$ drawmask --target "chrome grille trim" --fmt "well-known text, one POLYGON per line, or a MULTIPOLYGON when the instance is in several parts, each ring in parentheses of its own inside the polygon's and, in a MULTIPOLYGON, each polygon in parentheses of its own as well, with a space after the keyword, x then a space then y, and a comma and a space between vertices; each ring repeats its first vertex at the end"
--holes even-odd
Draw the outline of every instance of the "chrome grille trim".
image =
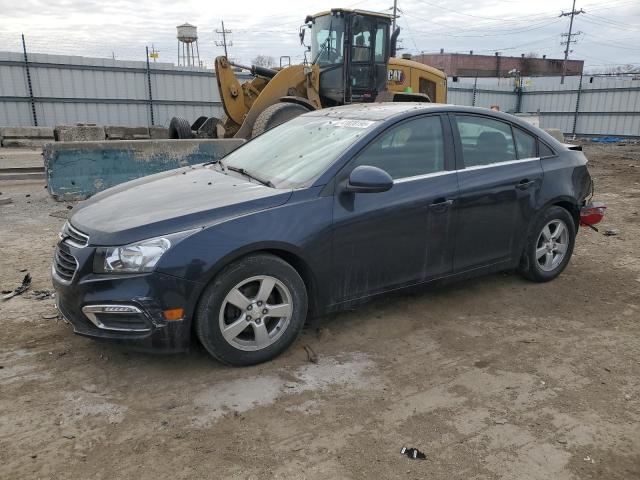
POLYGON ((78 268, 78 262, 74 256, 61 250, 59 246, 57 246, 55 251, 53 264, 54 272, 59 279, 64 282, 69 283, 72 281, 78 268))
POLYGON ((82 248, 87 246, 89 242, 89 236, 83 233, 76 229, 68 222, 66 222, 61 232, 62 236, 62 240, 69 245, 78 248, 82 248))

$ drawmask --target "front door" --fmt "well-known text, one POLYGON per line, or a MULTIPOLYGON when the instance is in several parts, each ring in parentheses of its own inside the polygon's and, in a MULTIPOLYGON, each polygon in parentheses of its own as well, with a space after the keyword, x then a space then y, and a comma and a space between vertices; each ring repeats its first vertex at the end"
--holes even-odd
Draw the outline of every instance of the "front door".
POLYGON ((430 115, 404 121, 391 127, 376 138, 347 165, 337 177, 334 200, 333 255, 335 278, 331 289, 334 302, 350 300, 397 287, 421 282, 428 278, 443 276, 451 272, 453 265, 452 239, 454 226, 451 213, 458 191, 451 142, 445 141, 449 133, 448 124, 443 125, 440 115, 430 115), (388 172, 394 180, 394 186, 389 191, 381 193, 358 193, 346 192, 340 187, 354 168, 360 165, 376 166, 388 172))
POLYGON ((458 153, 457 159, 460 194, 456 207, 458 226, 455 244, 455 268, 456 272, 503 262, 518 262, 520 239, 526 235, 526 229, 535 211, 535 197, 540 188, 543 172, 536 150, 536 141, 534 137, 507 122, 479 115, 453 115, 454 133, 457 137, 458 153))

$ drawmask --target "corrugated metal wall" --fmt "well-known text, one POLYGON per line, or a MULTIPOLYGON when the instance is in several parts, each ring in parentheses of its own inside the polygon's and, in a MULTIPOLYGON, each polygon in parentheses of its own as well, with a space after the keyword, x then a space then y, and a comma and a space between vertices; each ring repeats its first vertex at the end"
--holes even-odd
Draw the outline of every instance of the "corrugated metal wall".
MULTIPOLYGON (((449 78, 448 103, 486 107, 498 105, 502 111, 540 112, 542 128, 560 128, 566 134, 640 136, 640 80, 629 77, 584 77, 580 83, 580 77, 567 77, 562 85, 559 77, 539 77, 523 78, 523 91, 519 98, 512 78, 449 78)), ((146 62, 113 60, 59 55, 29 54, 29 66, 38 125, 51 126, 59 124, 89 123, 127 125, 151 125, 151 114, 146 62)), ((214 72, 210 70, 176 66, 162 63, 150 63, 151 91, 153 99, 154 125, 167 125, 171 117, 179 115, 193 121, 199 116, 222 115, 214 72)), ((24 58, 21 53, 0 52, 0 125, 33 125, 33 117, 27 82, 24 58)))
MULTIPOLYGON (((42 54, 28 54, 29 67, 38 125, 51 126, 62 124, 89 123, 137 126, 142 125, 152 125, 146 62, 128 61, 42 54)), ((172 116, 182 116, 194 121, 199 115, 220 116, 222 112, 214 72, 210 70, 174 66, 170 64, 150 63, 150 70, 154 125, 167 125, 172 116)), ((0 125, 34 125, 23 54, 10 52, 0 52, 0 125)))
MULTIPOLYGON (((527 77, 522 79, 523 88, 520 100, 520 112, 540 113, 541 128, 558 128, 566 134, 640 136, 640 78, 626 77, 590 76, 576 77, 565 77, 565 82, 561 84, 560 77, 527 77)), ((518 97, 513 78, 477 78, 477 85, 474 78, 459 78, 448 78, 449 102, 454 104, 487 107, 498 105, 501 110, 511 112, 518 111, 518 97)))

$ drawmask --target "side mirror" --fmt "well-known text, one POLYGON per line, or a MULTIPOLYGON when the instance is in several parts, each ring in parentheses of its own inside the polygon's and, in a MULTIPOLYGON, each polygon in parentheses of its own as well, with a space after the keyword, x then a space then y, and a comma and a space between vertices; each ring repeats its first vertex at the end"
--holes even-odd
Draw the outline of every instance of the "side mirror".
POLYGON ((306 47, 305 42, 304 44, 306 30, 307 28, 311 28, 312 27, 308 24, 305 24, 300 27, 299 33, 300 43, 301 45, 306 47))
POLYGON ((371 193, 384 192, 390 190, 393 185, 393 180, 389 174, 380 168, 372 166, 362 165, 353 169, 349 176, 346 187, 346 191, 358 193, 371 193))

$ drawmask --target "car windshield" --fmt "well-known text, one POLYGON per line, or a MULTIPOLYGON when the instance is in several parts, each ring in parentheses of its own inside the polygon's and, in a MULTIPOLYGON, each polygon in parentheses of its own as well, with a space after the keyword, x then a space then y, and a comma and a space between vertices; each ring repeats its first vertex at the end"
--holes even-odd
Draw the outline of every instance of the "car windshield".
POLYGON ((241 169, 249 175, 265 182, 269 182, 278 188, 296 188, 307 186, 332 164, 344 150, 379 122, 364 120, 351 120, 312 116, 302 116, 276 127, 253 139, 228 155, 223 160, 224 167, 237 171, 241 169))

